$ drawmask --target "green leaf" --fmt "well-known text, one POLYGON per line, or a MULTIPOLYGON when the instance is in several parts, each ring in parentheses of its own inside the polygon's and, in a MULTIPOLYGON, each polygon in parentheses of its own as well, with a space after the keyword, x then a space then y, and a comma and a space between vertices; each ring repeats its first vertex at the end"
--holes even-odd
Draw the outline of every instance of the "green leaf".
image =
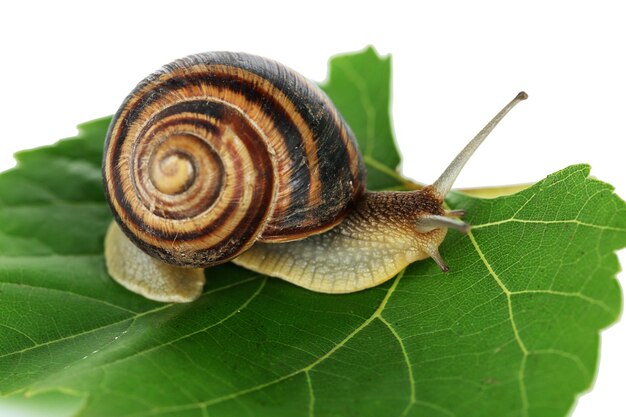
MULTIPOLYGON (((599 331, 617 320, 621 307, 621 294, 615 276, 619 268, 614 251, 626 246, 626 204, 614 194, 611 187, 590 177, 587 165, 569 167, 518 193, 486 201, 457 193, 448 198, 451 207, 466 208, 473 231, 467 237, 451 231, 440 249, 452 271, 443 275, 432 261, 420 261, 386 284, 353 295, 328 295, 313 293, 272 278, 257 275, 229 264, 207 270, 208 286, 198 301, 181 305, 155 303, 122 289, 106 275, 101 242, 112 216, 103 198, 100 175, 101 149, 109 118, 81 125, 79 137, 18 155, 19 166, 0 177, 0 392, 13 395, 60 391, 85 398, 79 416, 440 416, 565 416, 579 393, 589 389, 596 371, 599 331)), ((381 150, 394 148, 390 136, 380 135, 373 147, 391 173, 398 162, 381 150)), ((354 66, 359 74, 367 73, 363 56, 338 58, 342 65, 354 66)), ((333 85, 333 100, 352 96, 355 87, 333 85)), ((367 131, 367 120, 349 119, 355 132, 367 131)), ((366 87, 381 81, 362 75, 366 87)), ((375 182, 385 178, 374 174, 375 182)))
POLYGON ((358 139, 359 147, 368 171, 368 189, 375 190, 395 188, 412 185, 397 173, 400 157, 394 142, 390 117, 390 108, 391 58, 379 56, 372 46, 363 51, 334 57, 330 62, 328 80, 321 85, 348 123, 358 139))

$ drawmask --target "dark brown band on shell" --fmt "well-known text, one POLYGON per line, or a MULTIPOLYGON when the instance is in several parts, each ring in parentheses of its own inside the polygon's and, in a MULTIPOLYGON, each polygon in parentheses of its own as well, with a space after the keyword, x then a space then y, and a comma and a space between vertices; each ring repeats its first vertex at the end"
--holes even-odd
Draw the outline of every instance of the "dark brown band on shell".
POLYGON ((105 189, 115 215, 126 234, 145 251, 170 263, 193 266, 207 266, 231 259, 259 239, 270 241, 288 241, 326 230, 342 219, 353 201, 363 194, 365 171, 352 133, 325 95, 312 83, 278 63, 251 55, 228 53, 207 53, 193 56, 176 61, 145 79, 127 98, 114 118, 107 136, 103 166, 105 189))

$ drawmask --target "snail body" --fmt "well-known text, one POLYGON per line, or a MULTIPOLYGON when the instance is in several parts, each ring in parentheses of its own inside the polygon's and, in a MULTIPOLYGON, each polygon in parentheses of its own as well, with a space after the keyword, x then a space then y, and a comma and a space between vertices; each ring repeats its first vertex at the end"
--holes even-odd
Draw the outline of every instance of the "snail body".
POLYGON ((106 236, 105 253, 109 274, 124 286, 147 297, 163 301, 191 301, 201 293, 204 276, 201 269, 232 260, 249 269, 281 278, 314 291, 333 293, 351 292, 374 286, 390 278, 411 262, 432 257, 443 270, 448 270, 437 249, 450 227, 466 232, 468 225, 454 218, 463 213, 443 210, 443 199, 466 161, 497 123, 525 94, 518 95, 462 152, 434 184, 416 192, 366 192, 365 169, 352 131, 324 93, 314 84, 289 68, 270 60, 242 53, 217 52, 194 55, 171 63, 143 80, 123 103, 113 120, 106 138, 103 162, 104 188, 115 218, 106 236))

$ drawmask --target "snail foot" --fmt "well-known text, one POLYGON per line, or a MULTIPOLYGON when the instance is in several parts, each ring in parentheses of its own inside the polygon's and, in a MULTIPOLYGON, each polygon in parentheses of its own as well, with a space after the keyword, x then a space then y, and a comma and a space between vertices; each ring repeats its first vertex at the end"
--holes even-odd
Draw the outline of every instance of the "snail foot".
POLYGON ((193 301, 201 295, 205 281, 204 270, 199 268, 184 268, 168 265, 146 254, 131 242, 121 230, 114 220, 109 227, 105 239, 105 256, 108 273, 114 280, 124 287, 147 298, 157 301, 182 303, 193 301))

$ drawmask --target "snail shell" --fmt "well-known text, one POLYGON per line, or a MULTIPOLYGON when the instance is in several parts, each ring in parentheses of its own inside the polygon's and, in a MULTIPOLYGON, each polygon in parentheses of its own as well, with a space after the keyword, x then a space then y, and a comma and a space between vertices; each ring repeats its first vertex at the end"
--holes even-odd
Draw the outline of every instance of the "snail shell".
POLYGON ((249 248, 255 242, 285 242, 324 232, 339 223, 347 214, 352 204, 361 197, 365 189, 365 169, 352 132, 324 93, 312 83, 287 67, 270 60, 242 53, 215 52, 195 55, 173 62, 145 79, 128 96, 113 119, 106 139, 103 169, 105 190, 116 220, 125 234, 145 252, 169 264, 197 267, 206 267, 230 260, 249 248))

